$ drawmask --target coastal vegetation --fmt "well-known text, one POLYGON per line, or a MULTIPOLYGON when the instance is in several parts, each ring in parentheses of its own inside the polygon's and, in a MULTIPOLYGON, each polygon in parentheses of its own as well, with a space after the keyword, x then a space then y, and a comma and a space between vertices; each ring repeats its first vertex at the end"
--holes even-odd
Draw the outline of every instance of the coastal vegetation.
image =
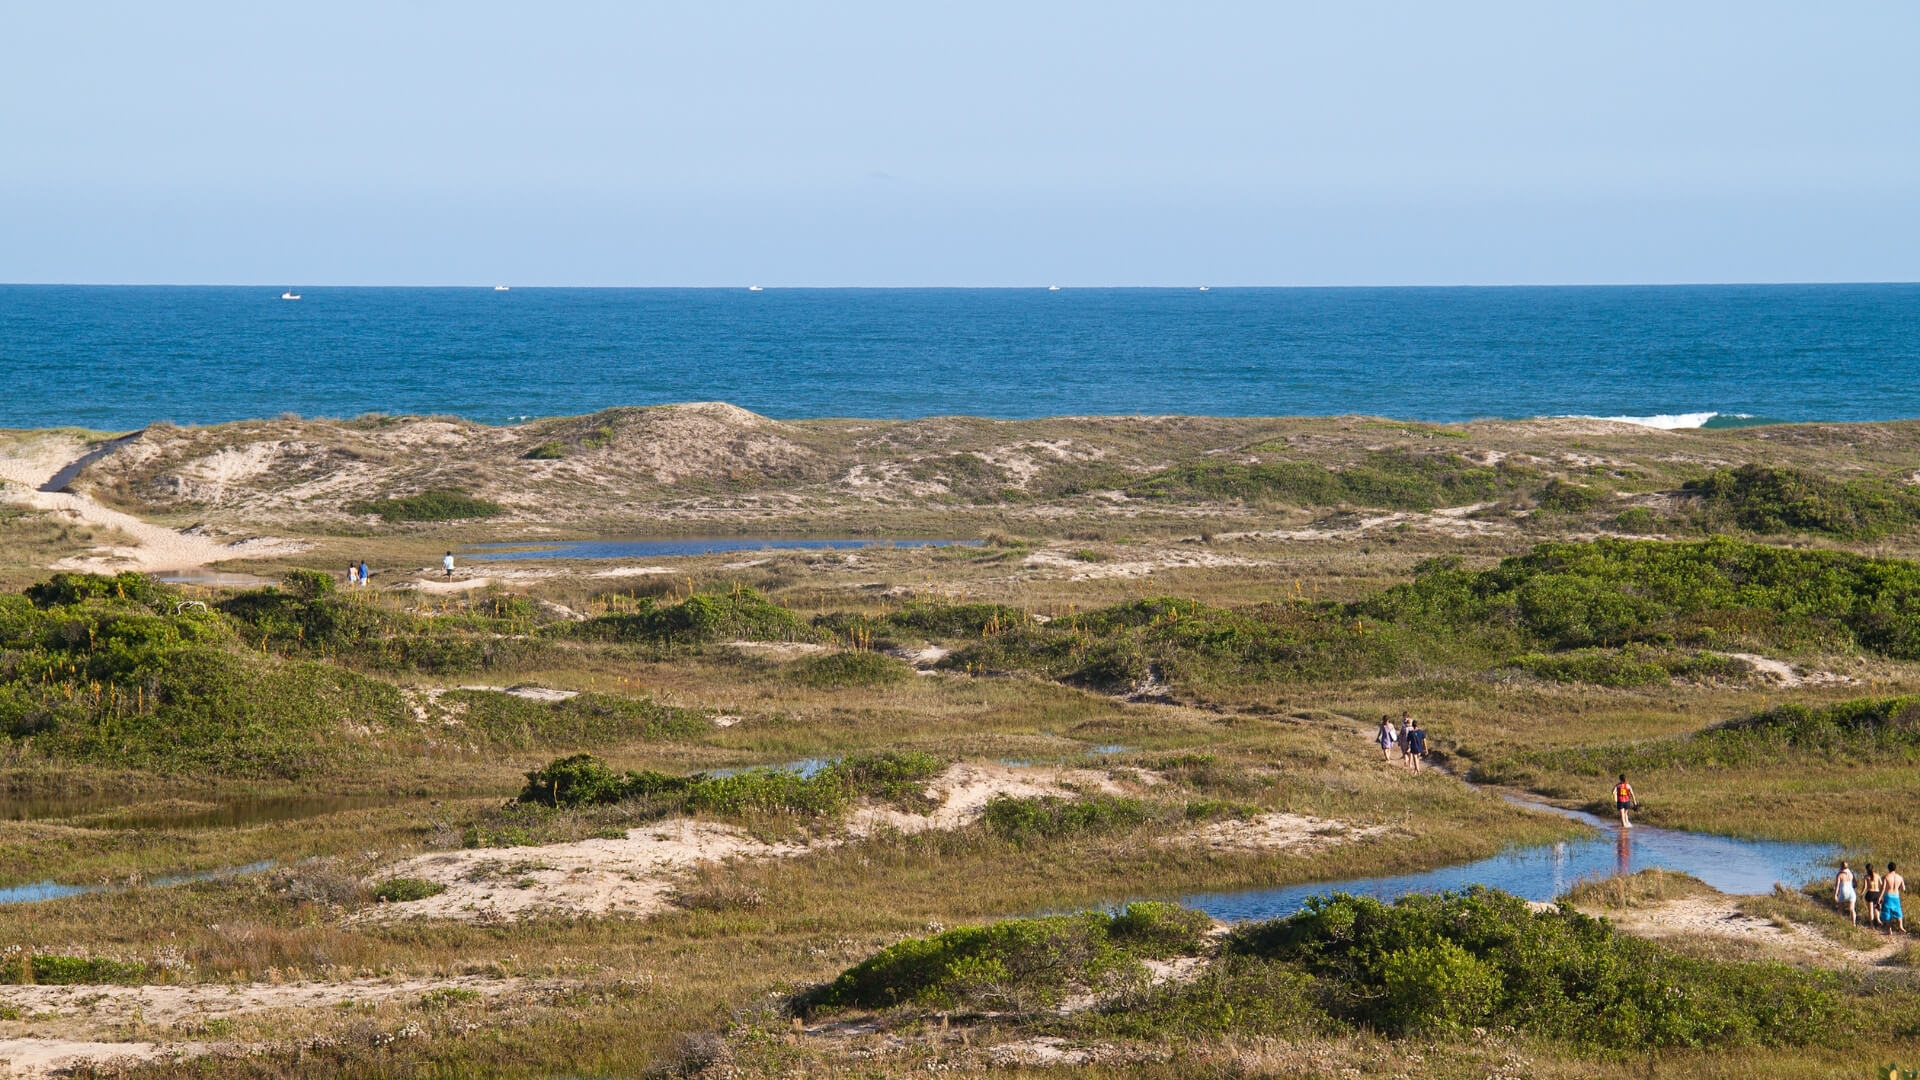
POLYGON ((1920 468, 1920 437, 1900 425, 1641 434, 1585 423, 1439 427, 1379 420, 781 423, 715 410, 634 410, 499 430, 399 418, 260 424, 308 450, 262 449, 251 427, 158 429, 83 469, 75 490, 231 546, 240 578, 159 583, 29 513, 0 517, 11 565, 0 604, 0 887, 85 891, 0 908, 0 1035, 204 1047, 125 1066, 130 1075, 915 1075, 936 1071, 1109 1075, 1785 1076, 1859 1076, 1863 1047, 1919 1062, 1909 948, 1834 916, 1818 881, 1735 898, 1673 873, 1572 883, 1554 911, 1485 891, 1388 903, 1337 894, 1345 882, 1411 873, 1579 836, 1584 826, 1508 804, 1462 779, 1601 810, 1616 772, 1632 775, 1645 824, 1811 843, 1879 864, 1917 859, 1920 572, 1905 478, 1920 468), (690 557, 544 558, 540 539, 676 534, 985 538, 977 547, 735 551, 690 557), (1220 928, 1179 900, 1320 883, 1326 897, 1302 914, 1220 928), (493 516, 399 520, 343 507, 450 490, 497 505, 493 516), (1405 711, 1429 730, 1432 766, 1415 776, 1366 741, 1382 715, 1405 711), (527 545, 529 559, 438 565, 444 551, 486 541, 527 545), (328 569, 365 558, 374 582, 346 589, 328 569), (86 1009, 40 1003, 63 988, 90 995, 86 1009), (646 507, 645 522, 599 520, 613 506, 646 507))

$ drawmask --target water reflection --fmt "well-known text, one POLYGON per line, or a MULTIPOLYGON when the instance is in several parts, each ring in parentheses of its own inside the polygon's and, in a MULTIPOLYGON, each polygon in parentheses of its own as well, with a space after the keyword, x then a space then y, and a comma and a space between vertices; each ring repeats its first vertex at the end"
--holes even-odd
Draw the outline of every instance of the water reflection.
POLYGON ((1517 848, 1483 860, 1418 873, 1189 896, 1181 901, 1226 921, 1266 919, 1295 913, 1312 897, 1343 892, 1389 900, 1412 893, 1464 890, 1475 883, 1497 888, 1531 901, 1551 901, 1581 880, 1629 874, 1652 867, 1689 873, 1721 892, 1738 895, 1767 894, 1776 882, 1796 885, 1824 875, 1840 856, 1837 846, 1744 839, 1636 825, 1630 832, 1592 815, 1518 800, 1509 800, 1567 816, 1595 828, 1595 835, 1576 840, 1517 848))

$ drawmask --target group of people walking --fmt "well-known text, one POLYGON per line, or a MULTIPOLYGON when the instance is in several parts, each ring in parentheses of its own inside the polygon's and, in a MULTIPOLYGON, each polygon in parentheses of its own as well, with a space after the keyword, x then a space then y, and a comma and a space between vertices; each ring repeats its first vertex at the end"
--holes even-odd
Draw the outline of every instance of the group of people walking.
POLYGON ((1407 713, 1403 713, 1400 725, 1397 730, 1390 715, 1383 715, 1375 740, 1382 750, 1383 761, 1392 762, 1395 749, 1399 751, 1399 763, 1417 773, 1421 763, 1428 753, 1426 730, 1407 713))
POLYGON ((367 563, 363 560, 356 563, 350 562, 347 569, 347 576, 346 580, 349 587, 364 586, 368 584, 369 570, 367 563))
POLYGON ((1861 879, 1844 860, 1835 878, 1834 899, 1836 906, 1848 912, 1850 919, 1857 924, 1864 918, 1868 924, 1890 933, 1896 928, 1905 934, 1903 907, 1904 879, 1892 862, 1887 863, 1885 873, 1879 872, 1872 863, 1865 864, 1865 876, 1861 879), (1863 901, 1866 910, 1863 914, 1859 909, 1863 901))

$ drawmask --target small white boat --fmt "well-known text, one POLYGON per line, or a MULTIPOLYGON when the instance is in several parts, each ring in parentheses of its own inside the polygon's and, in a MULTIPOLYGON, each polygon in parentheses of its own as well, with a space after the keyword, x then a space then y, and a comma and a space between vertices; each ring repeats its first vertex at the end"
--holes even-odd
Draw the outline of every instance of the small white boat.
POLYGON ((283 292, 280 298, 284 301, 297 301, 301 299, 301 295, 290 290, 283 292))
POLYGON ((753 292, 757 292, 764 291, 762 286, 756 285, 752 285, 748 287, 748 291, 753 292))
POLYGON ((510 290, 510 287, 506 285, 497 285, 493 287, 493 291, 498 292, 505 292, 510 290))
POLYGON ((1060 291, 1060 287, 1057 285, 1051 285, 1048 287, 1048 291, 1060 291))
POLYGON ((1198 291, 1205 292, 1210 290, 1209 286, 1202 285, 1198 289, 1198 291))

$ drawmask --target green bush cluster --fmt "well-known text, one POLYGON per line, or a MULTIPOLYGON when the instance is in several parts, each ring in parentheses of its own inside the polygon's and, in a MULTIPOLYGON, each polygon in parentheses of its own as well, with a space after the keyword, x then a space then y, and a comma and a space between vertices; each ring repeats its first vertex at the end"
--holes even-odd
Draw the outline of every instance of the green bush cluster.
POLYGON ((410 902, 428 898, 445 892, 448 887, 444 884, 417 878, 395 877, 380 882, 373 887, 371 894, 375 900, 390 903, 410 902))
POLYGON ((504 508, 499 504, 454 488, 435 488, 414 495, 393 497, 350 504, 348 508, 351 513, 377 515, 389 523, 454 521, 493 517, 503 512, 504 508))
POLYGON ((1051 796, 1023 798, 1000 795, 991 799, 985 807, 982 820, 993 833, 1017 844, 1072 835, 1106 832, 1136 827, 1164 816, 1161 808, 1140 800, 1118 796, 1096 795, 1081 799, 1069 799, 1051 796))
POLYGON ((560 627, 565 635, 588 640, 656 644, 701 644, 735 640, 756 641, 813 642, 823 636, 805 620, 747 587, 727 591, 699 592, 675 604, 661 604, 652 598, 641 598, 635 611, 605 615, 560 627))
POLYGON ((1529 653, 1511 660, 1512 666, 1543 679, 1559 682, 1580 683, 1620 688, 1665 684, 1676 678, 1689 680, 1736 679, 1753 673, 1753 664, 1737 658, 1708 652, 1690 653, 1639 645, 1630 645, 1617 649, 1579 649, 1553 654, 1529 653))
POLYGON ((1834 977, 1775 963, 1733 963, 1696 959, 1620 933, 1569 908, 1537 913, 1516 897, 1476 886, 1464 894, 1406 896, 1389 905, 1371 898, 1342 895, 1313 899, 1299 915, 1240 928, 1225 943, 1227 953, 1290 967, 1312 978, 1312 997, 1329 1019, 1393 1034, 1455 1035, 1480 1028, 1511 1027, 1528 1033, 1604 1049, 1800 1044, 1828 1040, 1845 1028, 1849 1006, 1834 977))
POLYGON ((67 955, 20 952, 0 964, 0 982, 19 985, 69 985, 138 984, 152 981, 152 967, 143 961, 123 961, 94 956, 82 957, 67 955))
POLYGON ((723 777, 701 773, 679 776, 653 771, 615 773, 592 755, 580 754, 556 760, 528 774, 519 802, 555 807, 581 807, 646 799, 662 811, 727 815, 780 814, 827 818, 844 812, 859 798, 873 798, 919 809, 926 808, 923 786, 946 767, 943 759, 915 751, 885 751, 844 757, 810 776, 782 770, 754 769, 723 777))
POLYGON ((909 1004, 930 1007, 966 1006, 1025 1010, 1054 1005, 1075 990, 1106 989, 1140 984, 1145 973, 1140 960, 1198 953, 1211 922, 1203 915, 1166 904, 1147 902, 1130 905, 1119 913, 1094 912, 1010 920, 984 926, 963 927, 897 943, 843 973, 833 981, 799 998, 800 1009, 887 1008, 909 1004))
POLYGON ((1731 525, 1760 534, 1803 532, 1853 539, 1870 539, 1920 522, 1920 495, 1907 487, 1873 479, 1833 480, 1800 470, 1749 464, 1737 468, 1717 470, 1682 487, 1697 500, 1697 512, 1705 527, 1731 525))
POLYGON ((913 668, 902 661, 876 652, 860 650, 845 650, 809 656, 793 665, 791 676, 803 685, 823 689, 876 688, 900 683, 912 678, 913 668))

